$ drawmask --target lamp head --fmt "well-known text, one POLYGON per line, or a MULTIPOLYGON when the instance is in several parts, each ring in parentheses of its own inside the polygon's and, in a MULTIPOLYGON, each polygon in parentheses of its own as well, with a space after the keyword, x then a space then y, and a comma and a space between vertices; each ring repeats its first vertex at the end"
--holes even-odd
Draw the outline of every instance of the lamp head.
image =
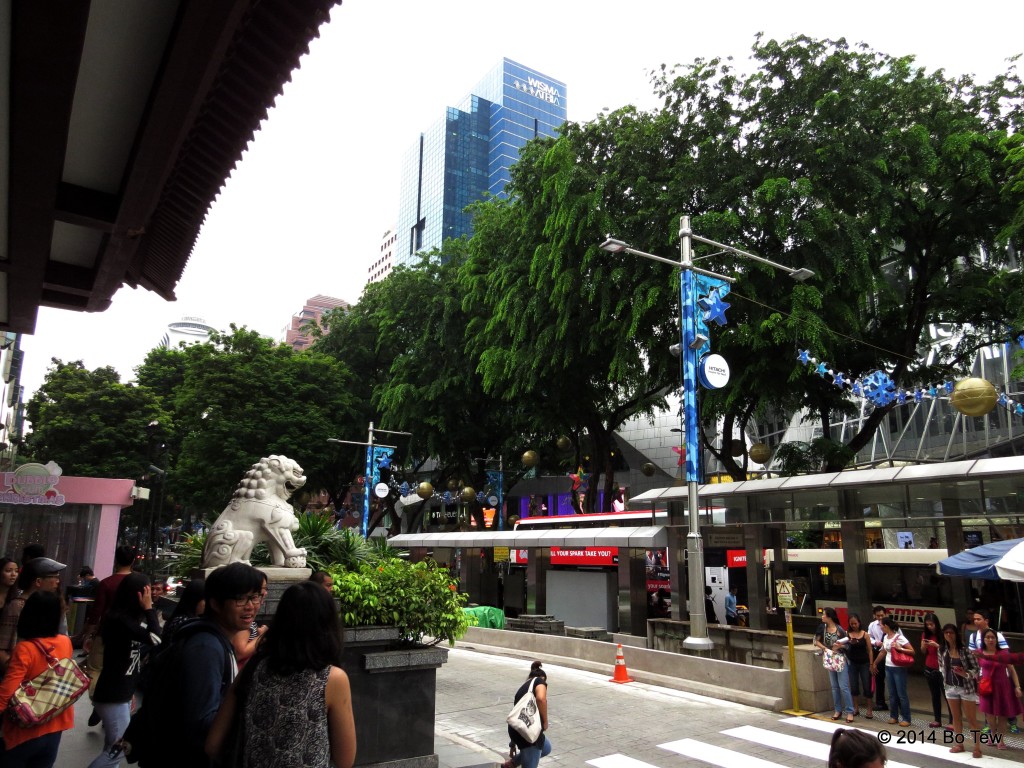
POLYGON ((803 282, 812 277, 814 277, 815 273, 807 268, 800 268, 790 273, 790 277, 794 280, 799 282, 803 282))
POLYGON ((620 253, 624 251, 629 247, 628 244, 623 241, 613 238, 609 235, 606 239, 600 246, 600 248, 612 253, 620 253))

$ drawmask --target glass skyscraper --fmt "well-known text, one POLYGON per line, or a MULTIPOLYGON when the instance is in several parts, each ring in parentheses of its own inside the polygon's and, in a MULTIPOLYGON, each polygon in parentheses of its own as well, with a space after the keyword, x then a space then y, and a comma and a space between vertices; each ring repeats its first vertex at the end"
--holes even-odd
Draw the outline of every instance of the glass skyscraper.
POLYGON ((418 142, 403 156, 395 255, 396 263, 409 263, 417 253, 440 247, 444 240, 471 233, 471 217, 464 209, 487 193, 501 197, 510 178, 509 169, 528 140, 538 136, 553 136, 566 119, 566 86, 561 82, 506 58, 491 70, 458 106, 447 108, 445 116, 420 135, 418 142))

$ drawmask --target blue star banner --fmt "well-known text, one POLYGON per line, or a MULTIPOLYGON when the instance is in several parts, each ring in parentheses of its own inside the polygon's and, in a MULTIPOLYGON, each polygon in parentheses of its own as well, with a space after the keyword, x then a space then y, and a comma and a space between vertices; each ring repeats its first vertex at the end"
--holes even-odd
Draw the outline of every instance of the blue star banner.
POLYGON ((370 515, 370 503, 373 489, 380 481, 380 469, 390 469, 394 448, 379 446, 367 446, 365 471, 364 475, 366 485, 363 502, 363 515, 361 529, 364 539, 368 534, 368 527, 370 515))
POLYGON ((700 358, 710 350, 710 336, 707 323, 713 322, 720 326, 726 325, 725 311, 731 306, 722 300, 731 289, 727 281, 683 269, 681 273, 682 338, 682 364, 686 478, 687 482, 700 482, 700 456, 697 411, 697 365, 700 358), (697 334, 706 339, 698 348, 695 341, 697 334))
MULTIPOLYGON (((895 403, 902 406, 908 402, 921 403, 927 400, 948 398, 953 394, 956 382, 950 379, 939 383, 905 389, 897 386, 885 371, 877 370, 855 379, 851 380, 842 372, 834 371, 828 363, 820 361, 812 355, 809 350, 798 350, 797 361, 811 369, 813 373, 824 379, 830 379, 832 384, 842 390, 848 389, 853 396, 864 399, 876 408, 883 408, 895 403)), ((1024 404, 1011 399, 1005 392, 998 396, 997 405, 1013 415, 1024 416, 1024 404)))

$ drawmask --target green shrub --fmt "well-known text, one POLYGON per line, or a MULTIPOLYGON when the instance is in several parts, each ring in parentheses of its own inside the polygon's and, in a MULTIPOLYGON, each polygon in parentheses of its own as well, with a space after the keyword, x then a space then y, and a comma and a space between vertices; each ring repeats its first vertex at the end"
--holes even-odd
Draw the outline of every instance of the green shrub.
POLYGON ((341 617, 345 627, 388 625, 397 626, 404 642, 435 644, 446 641, 451 645, 464 634, 472 620, 463 610, 467 600, 445 569, 430 561, 411 563, 395 557, 370 564, 364 564, 353 570, 338 568, 331 570, 335 594, 341 603, 341 617))

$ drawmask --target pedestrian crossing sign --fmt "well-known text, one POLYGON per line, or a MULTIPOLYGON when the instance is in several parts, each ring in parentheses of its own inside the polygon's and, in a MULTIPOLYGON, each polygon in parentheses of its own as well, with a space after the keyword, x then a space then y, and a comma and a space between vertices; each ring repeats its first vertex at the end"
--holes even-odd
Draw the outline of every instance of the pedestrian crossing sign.
POLYGON ((795 608, 796 606, 794 589, 792 580, 780 580, 776 580, 777 602, 778 607, 785 608, 795 608))

